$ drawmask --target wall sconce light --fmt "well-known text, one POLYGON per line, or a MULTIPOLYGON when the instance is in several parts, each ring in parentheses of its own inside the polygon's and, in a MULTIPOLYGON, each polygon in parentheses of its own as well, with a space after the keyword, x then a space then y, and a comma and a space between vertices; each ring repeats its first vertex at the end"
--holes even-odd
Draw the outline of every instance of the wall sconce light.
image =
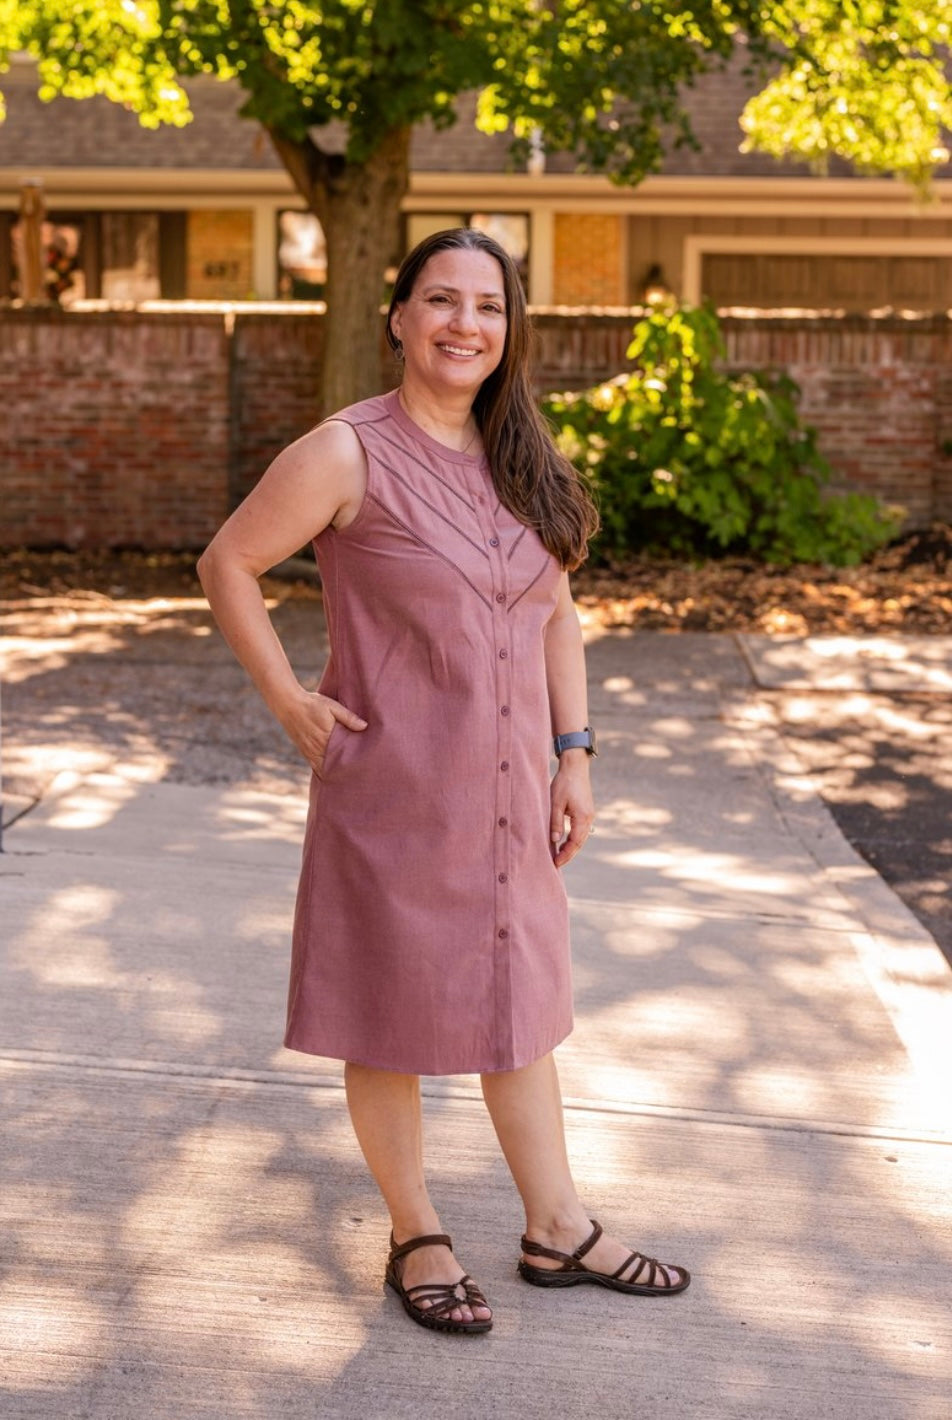
POLYGON ((648 269, 642 285, 642 299, 645 305, 655 306, 663 304, 671 299, 673 294, 665 279, 664 273, 660 264, 654 262, 648 269))

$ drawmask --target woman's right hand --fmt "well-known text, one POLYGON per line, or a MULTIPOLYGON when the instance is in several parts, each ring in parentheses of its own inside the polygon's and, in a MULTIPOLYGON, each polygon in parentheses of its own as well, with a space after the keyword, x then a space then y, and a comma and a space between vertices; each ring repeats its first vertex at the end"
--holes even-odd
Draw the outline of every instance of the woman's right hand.
POLYGON ((335 700, 316 691, 310 692, 299 686, 299 691, 275 713, 286 733, 308 762, 317 776, 321 779, 326 750, 334 728, 338 722, 349 731, 361 731, 367 728, 367 722, 355 713, 335 700))

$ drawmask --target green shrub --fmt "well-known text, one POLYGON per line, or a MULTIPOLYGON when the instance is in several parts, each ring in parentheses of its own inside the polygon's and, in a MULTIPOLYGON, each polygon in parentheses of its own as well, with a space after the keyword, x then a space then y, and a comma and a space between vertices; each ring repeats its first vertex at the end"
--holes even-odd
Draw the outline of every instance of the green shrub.
POLYGON ((796 403, 798 388, 786 374, 726 374, 715 367, 725 351, 716 316, 710 307, 657 309, 636 324, 628 356, 637 362, 636 371, 584 392, 548 396, 542 407, 556 427, 561 448, 592 481, 604 525, 592 551, 613 557, 639 550, 664 550, 683 555, 750 554, 778 564, 806 561, 845 565, 856 563, 896 534, 900 510, 885 508, 876 498, 856 493, 834 494, 827 489, 831 470, 817 449, 815 430, 800 424, 796 403))

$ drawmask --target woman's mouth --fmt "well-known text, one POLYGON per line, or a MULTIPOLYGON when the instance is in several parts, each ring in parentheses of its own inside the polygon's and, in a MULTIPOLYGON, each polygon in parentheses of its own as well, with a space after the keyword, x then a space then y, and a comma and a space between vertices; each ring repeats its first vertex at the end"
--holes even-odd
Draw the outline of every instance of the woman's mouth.
POLYGON ((480 351, 476 349, 453 345, 443 343, 438 345, 438 348, 445 353, 460 357, 468 358, 472 358, 478 355, 480 351))

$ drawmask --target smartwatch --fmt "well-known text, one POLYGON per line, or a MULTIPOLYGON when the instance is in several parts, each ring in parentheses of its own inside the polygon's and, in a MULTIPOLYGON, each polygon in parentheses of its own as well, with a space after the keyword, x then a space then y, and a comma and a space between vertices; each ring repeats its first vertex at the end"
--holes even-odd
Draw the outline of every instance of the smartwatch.
POLYGON ((561 756, 563 751, 572 748, 584 748, 591 757, 597 755, 597 745, 595 732, 591 725, 582 730, 558 735, 554 738, 554 752, 557 757, 561 756))

